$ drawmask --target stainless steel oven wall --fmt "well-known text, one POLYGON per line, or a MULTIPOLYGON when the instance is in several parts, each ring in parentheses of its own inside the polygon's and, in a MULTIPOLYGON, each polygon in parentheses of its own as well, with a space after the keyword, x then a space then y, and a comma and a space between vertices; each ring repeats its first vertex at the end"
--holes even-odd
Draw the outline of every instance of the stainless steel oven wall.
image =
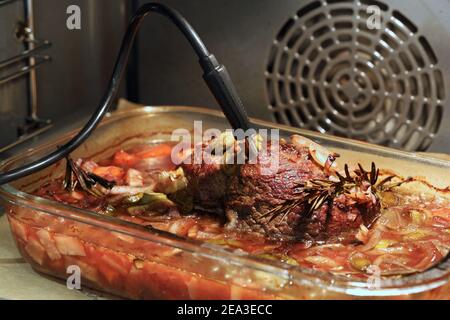
MULTIPOLYGON (((192 23, 209 48, 227 67, 250 114, 256 117, 410 150, 450 151, 450 111, 449 98, 450 61, 448 57, 448 44, 450 40, 450 2, 446 0, 391 0, 387 1, 315 0, 162 0, 181 11, 192 23), (378 5, 380 9, 382 28, 372 33, 360 28, 361 22, 367 21, 365 9, 371 5, 378 5), (326 59, 324 68, 332 80, 327 84, 319 76, 317 81, 313 75, 299 76, 297 69, 313 68, 320 76, 320 57, 326 59), (372 70, 345 67, 349 64, 376 64, 372 70), (346 79, 355 79, 358 75, 362 76, 361 84, 346 79), (331 51, 339 48, 345 49, 333 56, 331 51), (307 38, 313 39, 304 47, 301 42, 307 38), (318 101, 320 95, 330 101, 318 101), (320 47, 324 49, 319 53, 313 51, 320 47), (335 90, 327 94, 327 86, 335 90), (308 63, 308 53, 313 54, 308 63), (278 70, 272 70, 274 62, 278 70), (434 63, 434 54, 439 62, 434 63), (338 61, 343 63, 334 68, 338 61), (288 58, 283 58, 284 50, 288 58), (301 47, 309 52, 303 53, 301 47), (384 82, 377 86, 377 81, 384 82)), ((201 73, 193 53, 186 41, 174 27, 162 17, 156 16, 145 22, 140 34, 139 53, 139 100, 148 104, 185 104, 218 108, 201 78, 201 73)))
MULTIPOLYGON (((47 39, 52 42, 52 47, 45 51, 52 57, 52 61, 43 65, 37 69, 38 104, 39 116, 45 119, 50 119, 57 125, 61 123, 70 123, 73 119, 85 116, 95 109, 103 94, 107 84, 129 16, 130 0, 34 0, 35 33, 37 37, 47 39), (69 30, 66 26, 67 15, 66 10, 69 5, 78 5, 81 10, 81 30, 69 30)), ((27 108, 26 75, 11 83, 0 87, 0 146, 8 143, 15 139, 17 125, 23 121, 27 108)), ((19 42, 14 39, 13 32, 16 21, 23 18, 23 1, 19 0, 0 9, 0 58, 16 54, 23 50, 19 42)))
MULTIPOLYGON (((264 112, 265 99, 264 94, 264 72, 267 55, 280 22, 286 18, 286 14, 296 10, 302 1, 247 0, 243 1, 237 0, 163 0, 162 2, 170 5, 179 10, 192 24, 204 41, 210 51, 215 54, 221 63, 225 64, 247 107, 252 114, 261 118, 270 119, 269 115, 264 112)), ((218 108, 202 78, 202 74, 195 55, 187 42, 177 29, 163 17, 156 15, 144 22, 139 37, 139 75, 140 97, 143 102, 151 104, 163 104, 194 105, 218 108)), ((147 2, 140 0, 140 4, 147 2)))
MULTIPOLYGON (((13 141, 17 138, 17 132, 18 126, 22 124, 27 112, 28 101, 27 90, 27 81, 23 76, 22 78, 0 85, 0 145, 13 141)), ((7 59, 19 53, 24 50, 23 44, 15 37, 16 22, 20 19, 23 19, 24 8, 22 0, 0 6, 0 61, 7 59)), ((0 78, 10 74, 24 65, 19 64, 0 71, 0 78)))

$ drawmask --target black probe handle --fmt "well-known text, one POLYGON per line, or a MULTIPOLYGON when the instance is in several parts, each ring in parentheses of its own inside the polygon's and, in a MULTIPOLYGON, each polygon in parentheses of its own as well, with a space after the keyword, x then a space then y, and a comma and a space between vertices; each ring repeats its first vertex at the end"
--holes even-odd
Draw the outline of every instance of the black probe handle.
POLYGON ((248 116, 242 102, 232 81, 224 65, 219 64, 214 55, 210 54, 209 55, 200 59, 200 64, 202 67, 204 72, 203 77, 213 95, 216 99, 226 117, 233 129, 237 130, 240 129, 249 134, 248 139, 247 138, 249 156, 256 156, 258 153, 257 147, 255 143, 254 136, 256 132, 247 131, 252 129, 248 116))
POLYGON ((248 117, 242 102, 240 99, 236 89, 224 65, 219 64, 214 56, 212 54, 207 57, 201 58, 200 63, 204 71, 203 77, 208 86, 221 108, 226 117, 233 129, 241 129, 245 131, 251 128, 248 117))

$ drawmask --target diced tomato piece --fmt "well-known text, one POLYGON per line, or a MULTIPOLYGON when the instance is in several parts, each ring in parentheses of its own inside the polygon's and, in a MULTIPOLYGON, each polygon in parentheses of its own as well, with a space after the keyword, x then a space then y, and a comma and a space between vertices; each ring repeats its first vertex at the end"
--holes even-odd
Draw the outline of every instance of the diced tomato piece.
POLYGON ((70 265, 74 265, 78 266, 81 270, 81 276, 95 284, 99 284, 98 272, 96 268, 88 263, 82 260, 80 260, 84 258, 77 257, 65 256, 64 259, 66 268, 70 266, 70 265))
POLYGON ((28 242, 24 249, 31 258, 37 263, 41 265, 43 264, 46 253, 45 249, 40 243, 37 238, 33 237, 35 236, 31 236, 28 238, 28 242))
POLYGON ((20 238, 26 242, 27 240, 27 229, 25 225, 21 222, 14 218, 10 217, 9 216, 9 220, 12 231, 13 232, 15 236, 20 238))
POLYGON ((83 244, 77 238, 69 236, 63 235, 58 234, 57 236, 55 233, 54 237, 56 245, 57 248, 60 253, 64 255, 80 256, 84 256, 86 255, 83 244))
MULTIPOLYGON (((53 196, 56 200, 61 202, 71 204, 75 204, 79 202, 78 196, 73 197, 72 192, 60 191, 61 192, 54 193, 53 196)), ((76 193, 78 193, 77 191, 76 193)))
POLYGON ((147 158, 156 157, 169 156, 171 153, 172 148, 170 145, 166 144, 161 144, 159 145, 153 146, 142 151, 138 152, 135 154, 137 157, 142 159, 147 158))
POLYGON ((121 275, 125 276, 129 273, 132 266, 132 260, 127 255, 123 254, 116 253, 112 251, 108 252, 104 252, 102 256, 102 260, 109 266, 120 273, 121 275))
POLYGON ((127 235, 117 232, 111 232, 111 234, 118 238, 121 241, 125 242, 129 244, 133 244, 135 242, 135 238, 133 236, 127 235))
POLYGON ((97 251, 97 250, 92 244, 86 243, 84 247, 86 255, 86 259, 94 261, 99 255, 99 254, 97 251))
POLYGON ((110 166, 102 167, 104 166, 99 166, 95 168, 94 169, 92 173, 93 173, 109 181, 121 182, 123 180, 125 172, 124 169, 116 166, 110 166))
POLYGON ((140 187, 144 185, 144 179, 142 173, 136 169, 130 168, 129 170, 128 168, 125 179, 127 185, 135 187, 140 187))
POLYGON ((87 261, 92 261, 95 266, 98 270, 99 274, 105 279, 108 284, 114 287, 123 287, 125 283, 132 266, 132 261, 131 257, 125 254, 121 254, 108 249, 99 248, 91 245, 86 245, 85 247, 87 255, 87 261))
POLYGON ((177 220, 170 224, 168 231, 174 234, 182 236, 186 236, 191 228, 195 226, 197 222, 196 221, 195 219, 191 218, 185 218, 177 220))
POLYGON ((82 261, 78 261, 78 265, 80 268, 82 277, 90 281, 95 284, 98 284, 99 282, 98 276, 98 272, 96 268, 82 261))
POLYGON ((133 166, 136 162, 140 160, 139 157, 136 156, 132 154, 126 152, 122 150, 120 150, 114 154, 113 161, 114 164, 121 167, 129 167, 133 166))
POLYGON ((183 300, 189 299, 189 292, 187 284, 193 276, 183 271, 174 269, 168 266, 161 265, 157 263, 146 262, 144 265, 143 270, 145 270, 145 274, 143 278, 143 282, 147 288, 147 295, 154 295, 160 299, 183 300))
POLYGON ((55 244, 52 238, 50 233, 46 230, 45 229, 41 229, 36 232, 40 242, 44 247, 47 253, 47 254, 51 260, 57 260, 61 258, 61 255, 57 249, 55 244))
POLYGON ((122 280, 120 273, 115 270, 111 268, 110 268, 104 264, 99 264, 101 265, 97 265, 98 270, 102 276, 106 279, 107 283, 113 286, 114 287, 120 287, 122 280))

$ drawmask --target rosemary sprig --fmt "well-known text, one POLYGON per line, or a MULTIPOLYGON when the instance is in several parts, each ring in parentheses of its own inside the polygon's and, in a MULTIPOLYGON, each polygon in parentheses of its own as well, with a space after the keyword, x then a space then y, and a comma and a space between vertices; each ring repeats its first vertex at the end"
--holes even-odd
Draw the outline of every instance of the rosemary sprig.
POLYGON ((395 176, 389 176, 378 183, 379 175, 379 170, 373 162, 370 171, 366 171, 360 163, 357 168, 351 175, 347 163, 344 167, 344 173, 335 172, 336 178, 332 180, 318 179, 313 179, 306 182, 299 183, 294 198, 287 201, 281 205, 275 207, 259 217, 259 220, 267 217, 269 223, 275 220, 276 218, 281 217, 280 222, 284 220, 293 209, 299 206, 305 205, 306 215, 310 215, 314 211, 318 209, 326 202, 332 202, 334 198, 342 194, 349 194, 356 189, 359 189, 371 192, 377 199, 380 199, 380 193, 404 183, 405 181, 390 183, 395 176))

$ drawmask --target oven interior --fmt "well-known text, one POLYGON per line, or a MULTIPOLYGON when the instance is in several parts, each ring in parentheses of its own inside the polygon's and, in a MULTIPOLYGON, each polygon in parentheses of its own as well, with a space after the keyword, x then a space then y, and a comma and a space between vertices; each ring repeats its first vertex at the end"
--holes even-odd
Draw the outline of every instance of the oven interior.
MULTIPOLYGON (((163 0, 182 12, 193 25, 210 49, 228 69, 250 116, 279 123, 388 146, 408 151, 448 152, 450 131, 447 93, 450 71, 445 45, 450 37, 450 24, 446 18, 450 8, 450 2, 440 0, 388 1, 305 0, 299 1, 241 1, 163 0), (373 28, 367 23, 370 19, 379 24, 373 28)), ((67 11, 73 1, 36 1, 0 0, 0 98, 1 148, 7 156, 10 146, 41 136, 43 132, 63 130, 72 123, 86 118, 99 102, 108 81, 122 36, 132 12, 146 1, 76 1, 81 14, 81 29, 70 29, 66 26, 69 15, 67 11)), ((132 55, 120 96, 146 105, 190 105, 219 108, 201 78, 201 71, 187 42, 170 23, 156 15, 145 21, 132 55)))

